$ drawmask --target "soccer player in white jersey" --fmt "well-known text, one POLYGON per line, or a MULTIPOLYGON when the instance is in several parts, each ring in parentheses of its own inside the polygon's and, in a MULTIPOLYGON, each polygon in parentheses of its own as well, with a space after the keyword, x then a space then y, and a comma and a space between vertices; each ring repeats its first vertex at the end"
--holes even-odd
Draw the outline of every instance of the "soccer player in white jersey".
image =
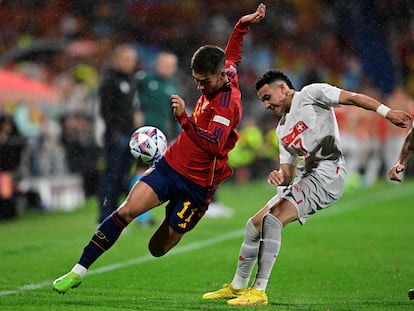
POLYGON ((368 110, 375 111, 397 126, 405 128, 411 127, 411 117, 408 113, 398 110, 393 110, 367 95, 344 90, 325 83, 308 84, 300 91, 295 91, 290 80, 282 71, 270 70, 258 78, 255 85, 259 99, 264 103, 265 108, 281 118, 276 130, 279 141, 280 155, 280 169, 269 172, 268 183, 278 187, 278 194, 269 200, 266 205, 248 220, 239 255, 237 270, 231 283, 216 291, 204 294, 202 299, 228 299, 227 304, 232 306, 255 305, 268 305, 268 298, 265 292, 272 269, 280 249, 282 228, 297 219, 303 225, 308 216, 335 203, 343 195, 346 172, 345 162, 341 149, 338 127, 333 108, 342 105, 353 105, 368 110), (251 287, 247 286, 256 260, 258 265, 257 271, 251 287))

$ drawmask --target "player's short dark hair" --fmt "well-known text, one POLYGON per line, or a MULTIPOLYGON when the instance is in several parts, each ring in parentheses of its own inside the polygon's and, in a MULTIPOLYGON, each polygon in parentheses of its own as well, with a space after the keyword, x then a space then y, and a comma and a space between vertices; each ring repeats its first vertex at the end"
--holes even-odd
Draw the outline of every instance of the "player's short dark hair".
POLYGON ((206 74, 212 74, 216 73, 225 68, 225 55, 224 51, 220 48, 216 46, 212 45, 206 45, 199 48, 193 55, 191 62, 191 68, 195 73, 206 74))
POLYGON ((278 80, 284 81, 288 86, 289 88, 294 89, 293 85, 289 78, 288 78, 286 74, 285 74, 279 70, 275 69, 271 69, 266 72, 256 80, 255 87, 257 92, 260 88, 261 88, 266 84, 270 84, 278 80))

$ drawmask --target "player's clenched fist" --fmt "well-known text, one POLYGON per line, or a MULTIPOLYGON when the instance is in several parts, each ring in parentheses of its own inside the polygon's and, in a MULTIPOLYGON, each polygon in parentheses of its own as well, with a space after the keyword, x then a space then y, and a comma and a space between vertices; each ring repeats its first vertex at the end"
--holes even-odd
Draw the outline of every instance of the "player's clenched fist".
POLYGON ((171 95, 171 105, 173 110, 173 114, 176 119, 180 117, 185 110, 185 103, 184 101, 180 96, 176 95, 171 95))
POLYGON ((272 170, 274 171, 271 171, 268 177, 268 182, 269 184, 278 186, 283 184, 284 180, 284 176, 281 172, 277 170, 272 170))

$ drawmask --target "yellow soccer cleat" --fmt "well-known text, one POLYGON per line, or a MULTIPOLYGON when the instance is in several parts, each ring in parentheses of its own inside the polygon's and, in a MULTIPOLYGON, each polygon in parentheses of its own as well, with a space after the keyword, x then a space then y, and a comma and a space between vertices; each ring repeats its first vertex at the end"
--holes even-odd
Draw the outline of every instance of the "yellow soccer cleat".
POLYGON ((203 299, 229 299, 238 297, 244 294, 247 290, 246 288, 238 289, 234 289, 231 284, 224 284, 222 288, 216 291, 207 293, 202 296, 203 299))
POLYGON ((227 302, 228 305, 233 306, 264 306, 268 305, 268 298, 264 290, 258 290, 254 288, 249 288, 244 294, 236 298, 232 299, 227 302))

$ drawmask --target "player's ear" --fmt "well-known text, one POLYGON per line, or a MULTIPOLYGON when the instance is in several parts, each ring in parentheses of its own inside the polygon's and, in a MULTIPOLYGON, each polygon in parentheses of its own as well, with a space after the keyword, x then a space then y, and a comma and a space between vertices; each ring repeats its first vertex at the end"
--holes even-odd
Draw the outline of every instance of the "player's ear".
POLYGON ((288 89, 286 84, 282 82, 278 82, 278 87, 282 93, 283 94, 287 92, 287 88, 288 89))

